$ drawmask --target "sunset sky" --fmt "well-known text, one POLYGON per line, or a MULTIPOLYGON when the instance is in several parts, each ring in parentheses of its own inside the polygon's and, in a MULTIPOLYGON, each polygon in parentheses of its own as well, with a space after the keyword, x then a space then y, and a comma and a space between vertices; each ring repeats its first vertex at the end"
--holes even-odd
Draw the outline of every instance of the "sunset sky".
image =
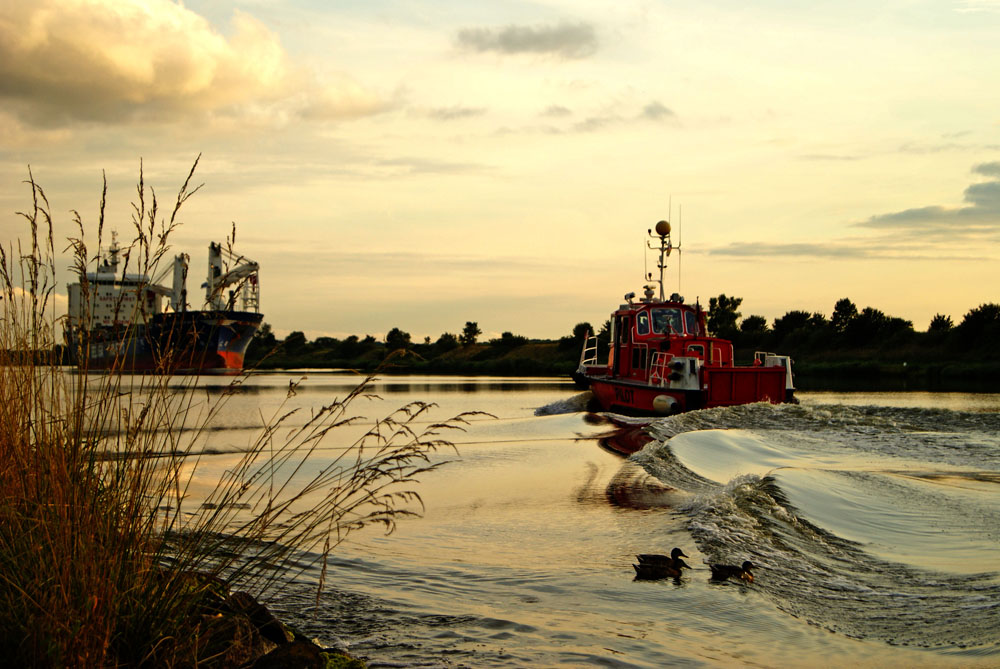
MULTIPOLYGON (((0 240, 6 246, 27 232, 16 212, 29 208, 28 168, 50 197, 58 248, 73 231, 71 209, 96 226, 103 170, 109 182, 109 226, 127 238, 139 164, 163 205, 170 204, 197 155, 202 156, 194 181, 205 186, 185 205, 173 247, 191 254, 196 283, 201 281, 209 240, 222 240, 236 222, 238 250, 261 263, 262 309, 278 335, 301 329, 309 336, 381 335, 398 326, 422 341, 476 320, 487 336, 562 337, 578 322, 602 323, 627 291, 642 292, 646 230, 665 217, 682 225, 680 292, 693 302, 723 293, 743 297, 742 314, 775 318, 794 308, 829 314, 840 297, 913 321, 919 331, 939 312, 956 320, 981 303, 1000 301, 1000 0, 896 0, 889 2, 692 2, 549 0, 486 2, 378 0, 148 0, 0 2, 0 240)), ((666 290, 678 290, 675 256, 666 290)))

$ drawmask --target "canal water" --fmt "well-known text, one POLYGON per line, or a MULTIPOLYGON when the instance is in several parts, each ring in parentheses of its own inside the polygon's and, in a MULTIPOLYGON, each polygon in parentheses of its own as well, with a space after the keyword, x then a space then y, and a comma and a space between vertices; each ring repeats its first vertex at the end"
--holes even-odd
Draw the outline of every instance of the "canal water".
MULTIPOLYGON (((758 405, 701 411, 662 419, 648 425, 649 443, 628 458, 603 446, 614 427, 605 417, 584 412, 585 395, 559 378, 382 377, 370 387, 379 398, 355 400, 350 412, 362 418, 358 425, 332 431, 312 457, 322 465, 356 437, 357 431, 413 400, 437 405, 417 420, 425 426, 468 410, 491 413, 469 417, 465 430, 444 435, 456 445, 433 456, 443 466, 420 477, 423 516, 402 520, 391 536, 373 527, 351 534, 325 564, 326 584, 317 602, 315 586, 324 565, 314 563, 266 600, 273 611, 328 645, 342 645, 374 667, 675 666, 997 666, 1000 662, 1000 394, 922 393, 801 393, 801 405, 758 405), (681 579, 634 580, 635 553, 667 553, 675 546, 684 550, 692 567, 681 579), (707 563, 739 564, 745 559, 757 565, 753 584, 711 581, 707 563)), ((251 376, 228 396, 206 441, 191 493, 210 488, 275 413, 298 407, 292 422, 350 392, 360 379, 356 375, 305 370, 251 376)), ((229 384, 226 379, 203 379, 209 397, 229 384)))

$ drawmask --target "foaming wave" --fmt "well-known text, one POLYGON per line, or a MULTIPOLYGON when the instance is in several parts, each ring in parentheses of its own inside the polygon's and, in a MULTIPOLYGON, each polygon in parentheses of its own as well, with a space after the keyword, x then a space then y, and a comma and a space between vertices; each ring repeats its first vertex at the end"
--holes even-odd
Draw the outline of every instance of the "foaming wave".
POLYGON ((839 537, 803 519, 772 476, 745 475, 694 497, 682 510, 689 515, 688 528, 700 549, 713 562, 737 563, 748 559, 758 566, 754 588, 773 601, 777 607, 791 615, 827 629, 855 638, 875 638, 891 644, 921 647, 957 649, 976 648, 989 653, 1000 652, 996 630, 1000 628, 1000 587, 994 574, 952 575, 903 565, 873 557, 859 544, 839 537))
POLYGON ((795 450, 799 455, 827 455, 849 454, 945 464, 952 466, 994 470, 1000 467, 1000 414, 969 413, 940 409, 829 405, 801 405, 760 403, 695 411, 652 421, 646 431, 656 440, 646 448, 656 449, 677 435, 698 431, 739 429, 766 436, 767 441, 790 453, 795 450))
POLYGON ((587 410, 593 398, 592 394, 589 390, 567 398, 558 400, 549 404, 536 408, 534 412, 536 416, 581 412, 587 410))
POLYGON ((652 441, 641 450, 629 457, 630 461, 640 466, 654 477, 668 486, 689 492, 697 492, 713 490, 717 487, 717 483, 693 471, 680 462, 669 444, 657 441, 652 441))

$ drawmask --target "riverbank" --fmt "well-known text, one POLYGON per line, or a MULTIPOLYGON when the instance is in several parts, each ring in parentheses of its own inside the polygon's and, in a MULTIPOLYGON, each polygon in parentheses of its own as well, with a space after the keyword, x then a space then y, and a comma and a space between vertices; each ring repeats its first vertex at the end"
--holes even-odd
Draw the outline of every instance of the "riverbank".
MULTIPOLYGON (((499 347, 486 343, 460 347, 431 358, 424 357, 416 350, 385 351, 376 347, 357 357, 341 358, 331 355, 329 350, 308 350, 292 355, 280 350, 265 358, 256 352, 254 367, 261 370, 296 369, 351 369, 366 373, 397 375, 526 376, 568 377, 579 364, 579 350, 573 341, 530 342, 514 347, 499 347)), ((842 353, 818 359, 812 356, 793 357, 796 386, 801 389, 870 391, 877 390, 925 390, 987 392, 1000 391, 1000 360, 944 359, 922 355, 916 350, 908 360, 893 359, 871 350, 865 356, 849 357, 842 353)), ((745 364, 752 360, 753 350, 737 351, 737 361, 745 364)))

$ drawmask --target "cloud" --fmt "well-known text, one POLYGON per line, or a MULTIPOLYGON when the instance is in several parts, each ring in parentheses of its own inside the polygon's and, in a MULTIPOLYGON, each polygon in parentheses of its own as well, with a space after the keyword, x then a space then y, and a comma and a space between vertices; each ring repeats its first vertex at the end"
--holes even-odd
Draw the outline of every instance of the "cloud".
POLYGON ((1000 162, 991 162, 975 166, 972 171, 977 174, 993 178, 989 181, 972 184, 964 191, 964 200, 967 204, 961 207, 947 207, 939 205, 924 206, 873 216, 867 220, 854 224, 858 227, 907 230, 922 232, 931 229, 940 229, 952 235, 971 235, 987 232, 995 233, 1000 232, 1000 162))
POLYGON ((673 118, 676 116, 673 111, 657 101, 652 101, 645 106, 641 114, 643 118, 650 120, 658 121, 673 118))
POLYGON ((1000 177, 1000 162, 992 162, 978 165, 973 168, 973 172, 979 174, 986 176, 1000 177))
POLYGON ((804 154, 799 157, 803 160, 810 161, 856 161, 861 159, 861 156, 856 155, 834 154, 812 153, 814 154, 804 154))
POLYGON ((827 259, 832 260, 933 260, 937 261, 954 260, 989 260, 989 257, 978 255, 946 255, 936 250, 929 251, 926 245, 914 246, 906 242, 898 243, 895 239, 867 240, 840 239, 814 243, 756 243, 752 244, 736 243, 710 249, 708 254, 744 258, 766 258, 789 257, 801 260, 827 259))
POLYGON ((991 180, 970 185, 965 191, 966 207, 950 207, 933 205, 908 209, 874 216, 853 226, 881 232, 881 236, 844 238, 812 243, 735 243, 710 249, 709 254, 748 258, 792 257, 803 260, 816 259, 846 259, 965 261, 994 261, 984 251, 1000 239, 1000 162, 990 162, 975 166, 972 171, 991 180))
POLYGON ((570 116, 574 113, 569 109, 560 105, 551 105, 544 110, 541 115, 545 117, 563 117, 570 116))
POLYGON ((0 15, 0 96, 23 122, 38 126, 54 126, 73 121, 119 122, 133 120, 165 122, 207 114, 233 115, 243 107, 258 113, 265 107, 277 117, 346 118, 379 111, 384 107, 376 97, 345 77, 332 81, 319 81, 294 66, 275 35, 265 25, 245 12, 234 12, 230 36, 221 35, 205 18, 170 0, 119 0, 112 4, 95 0, 37 0, 4 3, 0 15))
POLYGON ((392 159, 380 160, 376 164, 383 176, 396 176, 422 174, 452 174, 481 173, 491 169, 488 165, 473 163, 461 163, 410 157, 401 157, 392 159))
POLYGON ((600 130, 621 120, 618 116, 596 116, 589 117, 573 125, 574 130, 581 132, 592 132, 600 130))
POLYGON ((598 42, 594 28, 587 23, 561 23, 553 26, 539 26, 535 27, 511 25, 501 28, 468 28, 460 30, 457 35, 457 44, 464 49, 477 52, 496 52, 506 54, 530 53, 535 54, 547 54, 569 59, 587 58, 598 50, 598 42))
POLYGON ((955 11, 962 13, 1000 13, 1000 0, 959 0, 955 5, 955 11))
POLYGON ((455 106, 440 108, 429 110, 427 114, 430 118, 437 120, 447 121, 483 115, 487 111, 483 108, 478 108, 455 106))

